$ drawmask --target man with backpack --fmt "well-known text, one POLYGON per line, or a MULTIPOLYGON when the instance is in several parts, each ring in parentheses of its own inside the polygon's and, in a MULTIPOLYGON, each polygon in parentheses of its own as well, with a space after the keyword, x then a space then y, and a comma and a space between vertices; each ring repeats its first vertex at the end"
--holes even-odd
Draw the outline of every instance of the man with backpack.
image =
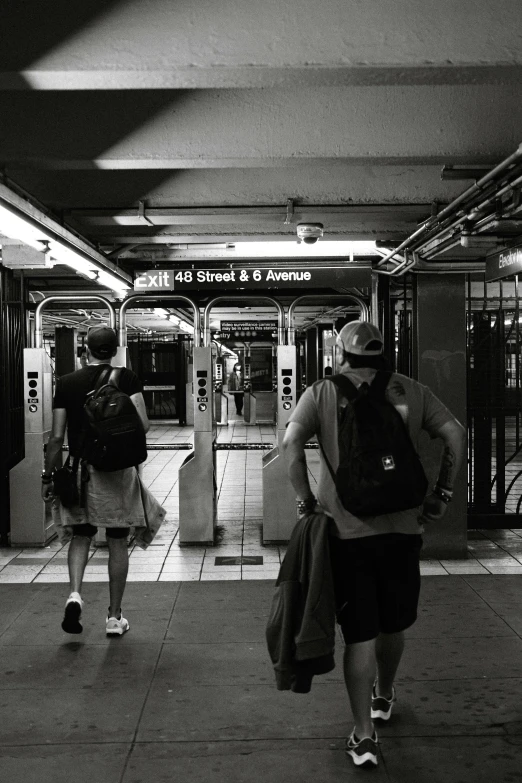
POLYGON ((290 419, 283 444, 289 475, 297 496, 298 513, 305 514, 319 507, 331 518, 330 552, 337 616, 345 644, 344 675, 355 724, 345 748, 356 766, 373 767, 377 765, 377 737, 372 720, 389 720, 395 700, 394 680, 404 648, 404 631, 415 622, 420 588, 419 558, 422 542, 423 523, 441 520, 452 497, 454 481, 465 450, 465 429, 427 387, 401 374, 386 372, 382 334, 372 323, 356 321, 344 326, 336 339, 336 354, 340 375, 324 378, 306 389, 290 419), (438 481, 430 490, 415 452, 421 429, 434 438, 441 438, 444 445, 438 481), (304 446, 316 434, 319 442, 321 459, 317 501, 310 489, 304 446))
POLYGON ((67 633, 80 634, 83 629, 80 620, 83 606, 81 587, 92 538, 100 528, 105 528, 109 555, 108 563, 110 602, 106 624, 107 636, 120 636, 129 630, 129 624, 120 611, 128 570, 128 536, 131 526, 142 527, 146 524, 142 488, 136 465, 146 458, 146 433, 150 427, 142 393, 142 385, 135 373, 125 368, 111 368, 111 360, 118 350, 115 330, 100 325, 89 330, 87 338, 87 366, 57 379, 54 398, 52 431, 47 445, 42 483, 42 496, 45 502, 53 501, 53 515, 62 541, 70 540, 68 555, 70 594, 66 603, 62 629, 67 633), (59 465, 66 427, 68 436, 69 458, 73 460, 72 472, 80 489, 75 501, 58 500, 58 478, 55 486, 53 470, 59 465))

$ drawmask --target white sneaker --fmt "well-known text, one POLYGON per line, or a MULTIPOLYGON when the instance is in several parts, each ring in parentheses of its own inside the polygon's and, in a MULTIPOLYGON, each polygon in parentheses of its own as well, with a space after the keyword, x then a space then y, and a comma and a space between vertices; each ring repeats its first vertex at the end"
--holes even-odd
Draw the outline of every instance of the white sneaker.
POLYGON ((83 629, 80 619, 83 607, 83 602, 79 593, 77 592, 72 592, 66 602, 64 616, 61 626, 64 632, 71 634, 77 634, 82 633, 83 629))
POLYGON ((107 618, 106 623, 106 632, 107 636, 111 636, 122 635, 129 630, 130 626, 128 621, 121 615, 119 619, 113 616, 107 618))

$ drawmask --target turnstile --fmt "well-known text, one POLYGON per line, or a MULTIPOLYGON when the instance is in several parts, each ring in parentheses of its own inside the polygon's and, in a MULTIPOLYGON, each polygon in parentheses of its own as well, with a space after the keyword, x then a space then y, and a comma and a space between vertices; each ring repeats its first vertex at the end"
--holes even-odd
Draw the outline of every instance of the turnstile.
POLYGON ((194 407, 194 450, 186 459, 179 470, 179 545, 202 544, 213 545, 217 513, 217 487, 214 443, 216 438, 216 427, 213 412, 213 380, 211 347, 193 347, 194 407))
POLYGON ((50 433, 52 422, 52 371, 48 355, 43 348, 25 348, 23 356, 24 362, 24 410, 25 432, 25 458, 10 470, 10 511, 11 527, 10 544, 18 546, 45 546, 55 535, 55 527, 52 520, 50 504, 42 502, 40 488, 40 476, 44 466, 44 448, 50 433))
POLYGON ((297 375, 297 356, 295 346, 286 346, 278 345, 277 350, 277 393, 276 445, 263 459, 262 477, 263 491, 263 528, 262 539, 264 544, 288 541, 296 521, 296 513, 295 492, 289 480, 282 452, 282 443, 287 422, 296 405, 297 375))
POLYGON ((214 367, 214 410, 216 422, 224 426, 228 425, 228 398, 223 390, 224 378, 224 361, 220 356, 215 360, 214 367))
POLYGON ((244 368, 244 388, 243 411, 244 422, 254 426, 257 422, 257 400, 252 390, 251 371, 250 359, 245 357, 244 368))

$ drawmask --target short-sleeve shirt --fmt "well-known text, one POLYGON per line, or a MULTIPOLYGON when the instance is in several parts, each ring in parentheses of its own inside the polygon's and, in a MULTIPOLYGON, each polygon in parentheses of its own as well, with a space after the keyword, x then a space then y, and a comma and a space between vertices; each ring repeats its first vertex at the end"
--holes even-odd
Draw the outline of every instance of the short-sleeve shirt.
MULTIPOLYGON (((69 451, 71 456, 79 456, 78 451, 80 438, 84 423, 84 413, 83 408, 88 393, 94 389, 103 370, 111 365, 105 364, 89 365, 74 372, 64 375, 56 381, 53 409, 65 409, 67 413, 67 428, 69 451)), ((141 382, 134 372, 122 367, 118 384, 122 391, 130 396, 143 391, 143 387, 141 382)))
MULTIPOLYGON (((418 521, 419 512, 418 508, 371 517, 358 518, 345 509, 336 491, 334 480, 321 453, 317 495, 319 503, 334 520, 337 537, 342 538, 356 538, 385 533, 418 534, 421 530, 418 521)), ((339 407, 348 402, 337 391, 336 385, 327 378, 313 384, 305 390, 289 420, 303 426, 309 438, 316 435, 335 475, 339 462, 338 435, 339 407)), ((441 426, 456 419, 429 388, 401 374, 393 373, 386 389, 386 397, 397 409, 406 423, 412 442, 417 450, 421 430, 425 431, 433 438, 437 437, 441 426)), ((355 369, 344 373, 357 387, 363 380, 355 369)))

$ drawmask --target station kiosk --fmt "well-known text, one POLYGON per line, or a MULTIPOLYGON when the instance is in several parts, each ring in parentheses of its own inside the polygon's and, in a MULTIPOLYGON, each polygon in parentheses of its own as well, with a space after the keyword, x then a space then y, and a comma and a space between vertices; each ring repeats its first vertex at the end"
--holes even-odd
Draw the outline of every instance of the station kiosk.
POLYGON ((115 313, 112 304, 102 296, 88 294, 73 296, 51 296, 44 299, 39 303, 35 313, 35 348, 24 348, 24 404, 25 436, 25 458, 10 470, 10 492, 11 544, 19 546, 44 546, 55 534, 54 525, 52 521, 50 504, 44 504, 40 494, 40 486, 39 479, 44 466, 44 450, 52 428, 52 398, 53 394, 52 371, 49 357, 43 346, 43 335, 42 328, 43 312, 52 302, 79 302, 92 301, 101 302, 109 309, 109 325, 115 329, 115 313))
POLYGON ((217 433, 213 408, 213 380, 211 347, 193 347, 194 422, 194 449, 185 460, 179 470, 179 542, 181 546, 199 544, 213 545, 217 513, 216 457, 214 447, 217 433))
POLYGON ((44 348, 25 348, 23 354, 25 445, 25 458, 10 470, 11 531, 10 540, 12 546, 45 546, 55 535, 50 504, 43 503, 40 492, 40 476, 44 467, 44 449, 50 434, 52 422, 52 371, 49 358, 44 348))
POLYGON ((296 346, 277 345, 276 415, 276 446, 263 457, 262 474, 263 496, 263 526, 262 539, 264 544, 279 543, 288 541, 296 521, 296 513, 295 492, 289 480, 283 457, 282 444, 287 423, 296 405, 297 384, 298 380, 296 346))

